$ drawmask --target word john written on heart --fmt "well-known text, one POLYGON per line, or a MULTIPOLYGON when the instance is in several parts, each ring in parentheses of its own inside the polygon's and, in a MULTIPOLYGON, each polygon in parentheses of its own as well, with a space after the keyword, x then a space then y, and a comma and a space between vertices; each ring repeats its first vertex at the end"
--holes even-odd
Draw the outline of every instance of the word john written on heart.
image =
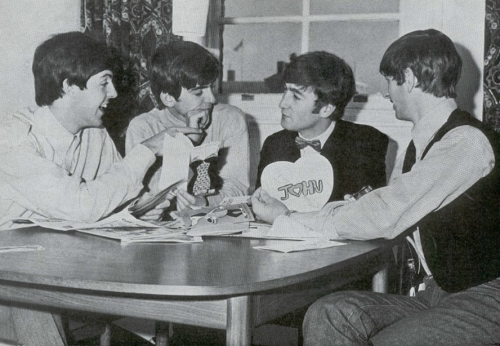
POLYGON ((303 212, 319 210, 327 203, 333 190, 334 180, 334 175, 332 167, 329 161, 321 155, 309 155, 300 158, 295 162, 280 161, 269 164, 262 172, 261 181, 262 188, 269 193, 270 196, 279 200, 286 205, 288 209, 303 212))

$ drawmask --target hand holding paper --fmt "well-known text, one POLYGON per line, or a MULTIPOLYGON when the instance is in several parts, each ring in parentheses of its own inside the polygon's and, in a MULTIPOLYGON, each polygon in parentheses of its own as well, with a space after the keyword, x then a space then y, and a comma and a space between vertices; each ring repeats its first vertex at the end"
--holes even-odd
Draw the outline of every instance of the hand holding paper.
POLYGON ((185 127, 171 127, 146 140, 141 143, 147 147, 157 156, 164 156, 164 139, 167 137, 174 137, 178 134, 202 134, 203 130, 197 128, 185 127))
MULTIPOLYGON (((161 210, 162 209, 160 205, 168 204, 166 201, 173 197, 172 193, 182 184, 185 183, 185 180, 179 180, 156 194, 151 196, 150 195, 144 196, 131 206, 128 209, 131 214, 136 217, 140 217, 151 211, 159 206, 161 210), (169 199, 169 194, 171 195, 169 199)), ((151 216, 159 213, 157 211, 150 213, 151 216)), ((168 205, 170 205, 169 201, 168 205)))

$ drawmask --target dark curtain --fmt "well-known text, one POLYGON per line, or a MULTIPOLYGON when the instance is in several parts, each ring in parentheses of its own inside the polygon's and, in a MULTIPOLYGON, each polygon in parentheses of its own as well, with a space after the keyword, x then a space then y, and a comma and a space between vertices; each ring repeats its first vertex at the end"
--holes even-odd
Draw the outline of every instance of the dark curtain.
POLYGON ((497 0, 486 0, 485 33, 484 69, 484 94, 483 121, 488 123, 495 128, 496 132, 500 132, 500 2, 497 0))
POLYGON ((148 75, 149 60, 157 47, 172 40, 177 40, 181 38, 172 34, 172 0, 81 0, 81 26, 84 33, 118 50, 124 59, 123 70, 115 76, 114 82, 119 96, 110 102, 103 120, 106 127, 121 153, 124 154, 124 135, 129 122, 134 116, 150 110, 157 104, 150 90, 148 75))

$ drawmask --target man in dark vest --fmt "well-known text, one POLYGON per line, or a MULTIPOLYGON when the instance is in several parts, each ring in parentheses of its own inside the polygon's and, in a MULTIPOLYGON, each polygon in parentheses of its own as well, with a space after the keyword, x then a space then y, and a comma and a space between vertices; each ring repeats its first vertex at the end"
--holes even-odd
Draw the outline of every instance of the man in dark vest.
POLYGON ((369 193, 356 201, 340 206, 340 202, 327 204, 320 213, 291 213, 278 201, 269 197, 265 191, 257 190, 252 199, 254 210, 259 218, 278 225, 286 217, 311 229, 325 234, 332 239, 356 239, 393 238, 406 232, 417 249, 423 254, 419 259, 427 274, 423 283, 416 286, 414 295, 396 295, 367 292, 338 292, 320 299, 309 308, 303 324, 305 345, 476 345, 497 344, 500 340, 500 174, 500 148, 498 135, 468 113, 457 108, 455 87, 460 77, 462 63, 452 41, 441 32, 432 29, 412 32, 395 41, 386 51, 380 65, 380 71, 387 81, 389 95, 398 119, 410 121, 414 124, 411 135, 412 139, 405 154, 398 161, 388 185, 369 193))
POLYGON ((353 72, 345 61, 333 54, 322 51, 315 51, 292 57, 284 72, 285 89, 279 106, 282 112, 281 124, 284 130, 274 133, 266 139, 261 151, 256 184, 257 188, 261 186, 261 176, 263 171, 269 164, 279 161, 296 162, 299 158, 309 155, 321 155, 331 163, 334 174, 334 186, 329 201, 343 200, 345 194, 352 194, 367 185, 376 188, 386 185, 386 172, 385 159, 389 140, 387 136, 373 127, 354 123, 342 120, 345 108, 356 92, 353 72))

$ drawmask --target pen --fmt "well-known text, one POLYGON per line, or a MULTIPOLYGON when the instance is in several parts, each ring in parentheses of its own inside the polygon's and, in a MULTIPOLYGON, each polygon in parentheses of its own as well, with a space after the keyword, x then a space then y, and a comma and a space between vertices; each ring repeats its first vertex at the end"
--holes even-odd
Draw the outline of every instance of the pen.
POLYGON ((37 251, 44 250, 44 248, 40 245, 25 245, 23 246, 4 246, 0 247, 0 253, 9 252, 16 252, 33 251, 37 251))

